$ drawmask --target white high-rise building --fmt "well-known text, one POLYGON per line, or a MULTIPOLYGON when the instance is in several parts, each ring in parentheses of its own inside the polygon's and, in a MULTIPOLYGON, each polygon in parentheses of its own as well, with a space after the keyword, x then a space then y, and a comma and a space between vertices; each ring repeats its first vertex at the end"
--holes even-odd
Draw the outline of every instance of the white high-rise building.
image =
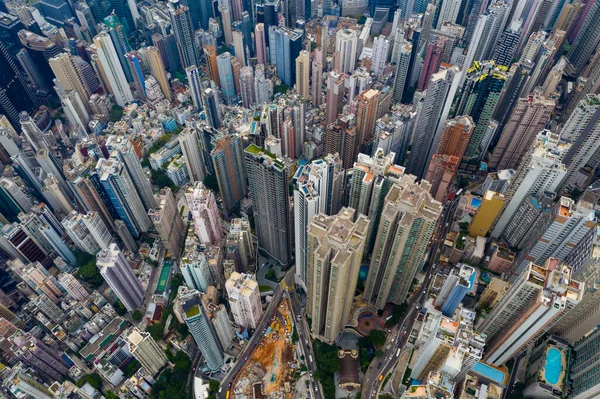
POLYGON ((383 73, 383 69, 384 69, 387 62, 388 53, 389 53, 390 42, 385 36, 381 35, 374 39, 373 45, 372 68, 372 72, 377 76, 383 73))
POLYGON ((106 248, 100 251, 97 255, 97 259, 96 266, 100 269, 100 273, 116 295, 127 309, 132 312, 143 304, 145 297, 141 284, 134 274, 130 265, 118 246, 114 242, 106 248))
POLYGON ((67 273, 61 273, 59 276, 58 281, 62 287, 73 299, 83 301, 89 294, 83 285, 79 281, 78 279, 71 274, 67 273))
POLYGON ((263 313, 260 297, 260 293, 258 284, 254 278, 250 275, 233 272, 225 284, 231 311, 236 324, 247 328, 256 329, 263 313))
POLYGON ((214 283, 211 275, 211 271, 205 253, 201 251, 195 250, 194 251, 186 252, 182 258, 179 267, 186 283, 189 288, 195 289, 201 292, 207 292, 207 288, 214 283))
POLYGON ((179 141, 182 153, 185 158, 189 176, 191 182, 203 181, 205 176, 204 165, 197 132, 194 128, 188 127, 179 134, 179 141))
POLYGON ((97 212, 92 211, 85 215, 80 214, 73 210, 61 223, 66 232, 78 249, 87 253, 94 255, 101 249, 109 246, 112 240, 110 232, 97 212))
POLYGON ((243 38, 244 39, 242 32, 235 30, 231 33, 233 46, 235 52, 235 56, 240 63, 242 67, 246 66, 246 60, 244 44, 243 38))
POLYGON ((540 198, 545 192, 556 193, 559 185, 566 173, 566 168, 562 161, 564 156, 570 147, 568 143, 563 142, 559 136, 547 130, 543 130, 538 136, 529 153, 525 155, 505 194, 504 208, 494 227, 491 236, 496 238, 500 237, 509 222, 523 200, 528 194, 540 198))
POLYGON ((533 242, 531 247, 522 251, 511 268, 512 275, 508 277, 510 281, 515 280, 527 267, 530 262, 540 265, 552 257, 564 261, 592 229, 596 229, 595 207, 597 198, 593 195, 583 195, 577 203, 568 197, 561 197, 558 205, 558 214, 552 219, 539 239, 533 242))
POLYGON ((294 192, 294 210, 296 261, 296 282, 306 288, 307 268, 307 251, 308 227, 315 215, 319 214, 334 215, 338 213, 341 208, 341 201, 343 197, 344 179, 345 174, 339 155, 328 154, 322 159, 316 160, 300 167, 294 177, 296 184, 294 192))
POLYGON ((194 105, 198 111, 203 109, 202 94, 201 77, 200 72, 197 66, 193 65, 185 69, 188 82, 190 87, 191 95, 194 105))
MULTIPOLYGON (((522 351, 529 345, 536 342, 540 337, 552 328, 555 324, 580 302, 583 294, 583 284, 571 278, 571 269, 554 258, 550 258, 544 266, 533 266, 540 268, 538 278, 544 278, 542 285, 535 296, 521 304, 522 310, 509 319, 505 319, 500 322, 503 328, 494 337, 486 348, 485 361, 491 365, 500 366, 522 351)), ((497 304, 492 313, 498 308, 502 309, 515 304, 504 302, 507 297, 512 299, 508 294, 497 304)), ((524 274, 529 275, 532 265, 524 274)), ((524 281, 520 280, 515 284, 522 285, 524 281)))
POLYGON ((356 63, 358 47, 358 38, 359 32, 347 29, 341 29, 336 34, 336 39, 335 48, 339 55, 339 68, 337 68, 340 73, 350 73, 354 71, 356 63))
POLYGON ((461 4, 461 0, 443 0, 439 14, 438 18, 437 29, 441 29, 442 25, 447 22, 453 24, 456 22, 459 11, 461 4))
POLYGON ((119 60, 117 52, 109 35, 105 32, 100 32, 94 39, 94 44, 97 50, 97 54, 104 73, 107 79, 111 93, 114 97, 117 104, 123 107, 133 101, 133 96, 122 67, 119 60))
POLYGON ((600 148, 600 109, 600 96, 596 95, 588 95, 585 99, 581 101, 578 107, 573 113, 561 133, 564 133, 574 144, 563 158, 563 162, 567 167, 567 172, 562 181, 560 186, 569 191, 576 189, 583 191, 591 181, 600 163, 596 154, 600 148))
POLYGON ((201 181, 197 181, 193 187, 189 187, 185 195, 187 202, 192 214, 197 235, 201 243, 206 244, 218 244, 222 238, 223 234, 221 223, 221 219, 214 194, 211 190, 207 189, 201 181))

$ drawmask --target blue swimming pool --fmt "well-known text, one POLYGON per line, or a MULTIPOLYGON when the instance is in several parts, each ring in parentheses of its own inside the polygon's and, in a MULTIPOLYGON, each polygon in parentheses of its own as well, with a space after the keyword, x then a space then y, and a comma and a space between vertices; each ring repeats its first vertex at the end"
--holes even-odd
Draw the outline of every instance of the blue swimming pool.
POLYGON ((550 348, 547 353, 544 377, 549 384, 556 385, 562 372, 562 355, 561 351, 556 348, 550 348))
POLYGON ((481 205, 482 201, 480 198, 472 198, 471 201, 471 206, 477 208, 481 205))
POLYGON ((472 370, 483 376, 488 378, 493 381, 497 382, 499 384, 504 385, 504 381, 506 376, 503 372, 492 367, 482 362, 477 362, 472 370))

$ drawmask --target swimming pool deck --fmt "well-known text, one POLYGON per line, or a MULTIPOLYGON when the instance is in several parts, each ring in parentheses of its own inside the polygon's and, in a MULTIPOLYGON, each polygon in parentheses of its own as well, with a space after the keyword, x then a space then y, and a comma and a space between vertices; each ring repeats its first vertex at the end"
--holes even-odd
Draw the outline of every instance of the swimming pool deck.
POLYGON ((559 348, 553 345, 549 345, 546 350, 546 357, 543 368, 540 373, 540 376, 550 385, 562 390, 563 383, 565 378, 566 370, 566 357, 563 351, 559 348))
POLYGON ((471 369, 478 374, 500 385, 505 388, 507 386, 509 379, 508 369, 505 367, 499 368, 480 361, 471 369))
POLYGON ((169 260, 163 264, 157 285, 155 292, 155 294, 163 294, 166 288, 168 280, 172 268, 172 264, 169 260))

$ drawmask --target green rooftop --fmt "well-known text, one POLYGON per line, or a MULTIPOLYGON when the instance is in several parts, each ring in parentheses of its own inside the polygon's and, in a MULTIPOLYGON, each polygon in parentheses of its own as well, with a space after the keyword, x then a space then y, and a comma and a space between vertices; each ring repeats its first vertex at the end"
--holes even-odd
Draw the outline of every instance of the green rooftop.
POLYGON ((259 147, 254 144, 251 144, 251 145, 247 147, 245 151, 250 153, 254 155, 260 155, 261 153, 267 156, 272 159, 275 163, 277 165, 282 168, 285 166, 277 157, 276 155, 270 152, 263 148, 259 147))
POLYGON ((188 309, 185 314, 188 319, 198 315, 200 313, 199 304, 188 309))

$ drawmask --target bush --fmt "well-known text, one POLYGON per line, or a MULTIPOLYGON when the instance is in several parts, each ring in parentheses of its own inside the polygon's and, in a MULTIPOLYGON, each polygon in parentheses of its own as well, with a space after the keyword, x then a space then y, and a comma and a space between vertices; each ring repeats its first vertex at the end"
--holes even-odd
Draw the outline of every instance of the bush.
POLYGON ((129 378, 134 375, 137 370, 141 367, 141 363, 138 361, 134 359, 134 360, 128 363, 122 370, 125 376, 125 378, 129 378))
POLYGON ((391 317, 387 320, 385 324, 389 327, 398 324, 400 320, 404 315, 408 309, 408 306, 406 302, 404 304, 398 305, 395 306, 391 317))
POLYGON ((278 282, 277 275, 276 277, 276 272, 272 269, 268 271, 265 276, 268 280, 270 280, 274 282, 278 282))
POLYGON ((336 346, 327 344, 317 340, 313 340, 313 346, 315 353, 315 359, 316 369, 313 375, 321 384, 323 388, 323 393, 325 398, 330 398, 335 397, 335 392, 334 373, 339 371, 339 361, 337 355, 338 348, 336 346))
POLYGON ((91 373, 93 374, 88 374, 83 376, 77 381, 76 386, 81 387, 87 383, 88 383, 97 390, 101 390, 103 383, 101 378, 100 375, 99 375, 95 373, 91 373))

